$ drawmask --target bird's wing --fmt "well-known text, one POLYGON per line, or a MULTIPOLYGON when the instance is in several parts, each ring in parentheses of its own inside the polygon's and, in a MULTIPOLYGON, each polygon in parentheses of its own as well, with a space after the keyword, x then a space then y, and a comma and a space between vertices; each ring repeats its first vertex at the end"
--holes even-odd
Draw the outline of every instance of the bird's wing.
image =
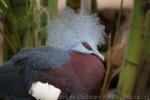
POLYGON ((40 74, 41 70, 45 70, 46 69, 59 67, 61 65, 65 63, 69 60, 69 58, 68 54, 64 51, 60 50, 56 48, 46 47, 42 47, 40 48, 29 48, 23 49, 9 60, 9 61, 2 65, 1 64, 0 71, 0 95, 6 95, 10 93, 14 93, 20 95, 24 95, 25 92, 24 91, 27 93, 30 87, 34 81, 37 81, 37 79, 40 74))
POLYGON ((32 68, 40 70, 44 69, 48 69, 50 67, 54 68, 58 67, 63 64, 70 59, 69 58, 68 53, 64 51, 57 48, 46 47, 43 47, 39 48, 27 48, 23 49, 11 59, 17 66, 22 66, 23 64, 23 66, 32 68))
POLYGON ((25 81, 29 82, 29 78, 32 83, 33 80, 37 80, 35 79, 39 74, 41 70, 43 70, 51 68, 55 68, 60 66, 64 64, 69 60, 69 56, 68 56, 67 52, 64 51, 57 48, 45 47, 40 47, 42 48, 37 48, 23 49, 16 55, 11 59, 16 64, 14 65, 20 69, 20 71, 24 71, 22 72, 20 72, 26 74, 24 75, 25 77, 25 81))

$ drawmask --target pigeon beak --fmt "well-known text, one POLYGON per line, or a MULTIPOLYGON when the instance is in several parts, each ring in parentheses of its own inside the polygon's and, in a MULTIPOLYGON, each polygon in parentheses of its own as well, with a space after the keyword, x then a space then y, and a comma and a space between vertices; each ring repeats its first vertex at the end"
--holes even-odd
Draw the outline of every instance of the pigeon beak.
POLYGON ((94 54, 98 56, 98 57, 104 61, 105 59, 103 55, 98 51, 94 52, 94 54))
POLYGON ((103 55, 96 49, 93 48, 93 54, 97 55, 98 57, 104 61, 105 59, 103 55))
POLYGON ((100 59, 104 61, 105 59, 103 55, 99 52, 96 46, 90 43, 89 43, 91 47, 93 52, 91 52, 100 58, 100 59))

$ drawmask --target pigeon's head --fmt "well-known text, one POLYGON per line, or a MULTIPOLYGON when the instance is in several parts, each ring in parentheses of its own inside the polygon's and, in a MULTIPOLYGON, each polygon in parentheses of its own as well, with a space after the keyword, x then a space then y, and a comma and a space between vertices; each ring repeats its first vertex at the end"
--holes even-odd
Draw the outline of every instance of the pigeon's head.
POLYGON ((53 20, 48 22, 48 34, 47 45, 53 47, 59 48, 67 51, 71 50, 87 54, 94 54, 101 58, 103 61, 104 59, 104 58, 100 52, 99 52, 97 47, 100 46, 105 43, 105 39, 104 38, 105 34, 104 30, 104 26, 100 24, 99 18, 95 15, 90 15, 78 14, 74 12, 74 11, 70 9, 66 9, 65 11, 60 14, 60 16, 53 20))

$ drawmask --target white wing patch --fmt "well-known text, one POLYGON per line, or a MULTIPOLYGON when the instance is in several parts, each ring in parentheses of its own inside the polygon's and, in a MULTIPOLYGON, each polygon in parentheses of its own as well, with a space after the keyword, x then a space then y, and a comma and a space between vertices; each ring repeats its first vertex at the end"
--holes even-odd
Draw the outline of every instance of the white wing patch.
POLYGON ((61 92, 62 91, 58 88, 57 88, 54 86, 47 83, 43 83, 38 81, 38 82, 33 83, 29 91, 30 94, 38 100, 57 100, 61 92))

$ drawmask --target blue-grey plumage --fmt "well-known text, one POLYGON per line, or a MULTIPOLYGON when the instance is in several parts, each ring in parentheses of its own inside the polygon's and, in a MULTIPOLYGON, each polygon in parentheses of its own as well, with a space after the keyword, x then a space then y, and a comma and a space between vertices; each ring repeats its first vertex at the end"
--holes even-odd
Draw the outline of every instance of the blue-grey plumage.
POLYGON ((45 47, 42 47, 38 48, 27 48, 23 49, 14 56, 8 61, 0 67, 0 96, 6 96, 12 94, 10 95, 21 96, 27 96, 28 92, 30 87, 33 82, 39 80, 37 79, 40 74, 40 71, 43 70, 47 69, 51 67, 52 69, 55 68, 56 68, 65 63, 69 60, 69 56, 68 56, 67 52, 64 51, 57 48, 45 47))

